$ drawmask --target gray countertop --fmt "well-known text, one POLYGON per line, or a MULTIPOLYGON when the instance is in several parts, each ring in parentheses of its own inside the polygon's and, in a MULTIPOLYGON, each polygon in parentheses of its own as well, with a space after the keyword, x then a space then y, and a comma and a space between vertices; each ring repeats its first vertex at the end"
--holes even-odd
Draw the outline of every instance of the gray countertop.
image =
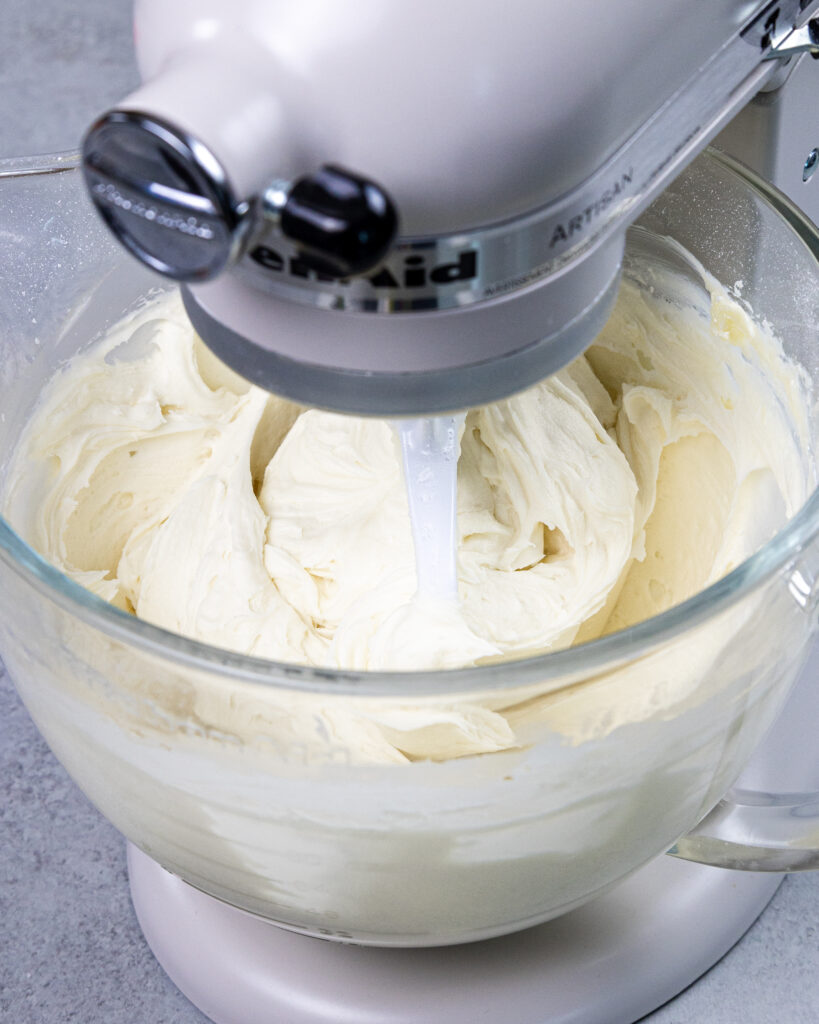
MULTIPOLYGON (((142 1024, 206 1024, 206 1019, 173 986, 151 955, 137 924, 129 900, 123 840, 83 797, 48 750, 16 696, 6 674, 0 677, 0 1020, 16 1024, 142 1024)), ((84 127, 96 113, 125 94, 138 81, 131 48, 130 0, 81 0, 69 5, 56 0, 4 0, 0 14, 0 156, 51 152, 75 147, 84 127)), ((789 877, 751 930, 718 965, 676 999, 646 1019, 651 1024, 771 1024, 814 1024, 819 1018, 819 873, 789 877)))

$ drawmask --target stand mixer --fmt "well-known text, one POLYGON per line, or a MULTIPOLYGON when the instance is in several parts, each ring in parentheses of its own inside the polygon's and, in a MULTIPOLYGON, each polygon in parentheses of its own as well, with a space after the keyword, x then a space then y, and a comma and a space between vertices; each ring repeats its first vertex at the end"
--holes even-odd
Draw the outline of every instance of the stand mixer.
MULTIPOLYGON (((592 11, 592 4, 554 15, 540 4, 503 11, 504 25, 472 26, 466 5, 446 5, 433 29, 421 34, 374 6, 353 26, 328 4, 319 19, 313 9, 233 4, 226 25, 219 5, 140 6, 137 23, 146 85, 91 129, 83 158, 91 194, 118 237, 150 266, 183 281, 186 307, 199 332, 221 359, 264 387, 309 404, 365 415, 424 416, 494 400, 551 373, 581 352, 605 320, 615 294, 626 227, 736 112, 766 87, 790 88, 777 61, 815 46, 808 20, 817 5, 746 5, 712 4, 708 24, 677 24, 671 10, 647 12, 628 5, 592 11), (547 68, 539 40, 558 30, 569 40, 584 39, 599 58, 585 96, 568 44, 547 68), (431 115, 433 94, 447 96, 447 112, 439 125, 431 115), (341 78, 337 61, 362 73, 362 83, 341 78), (466 35, 463 61, 453 66, 453 41, 466 35), (543 124, 543 108, 555 103, 555 123, 543 124), (500 64, 515 67, 515 81, 497 72, 500 64), (431 152, 407 152, 422 137, 431 152), (419 97, 418 67, 430 69, 419 97), (639 69, 629 62, 634 53, 649 56, 639 69), (405 73, 405 86, 382 87, 405 73)), ((368 952, 315 944, 231 912, 172 879, 133 849, 130 860, 136 905, 151 944, 185 989, 219 1021, 263 1019, 250 979, 244 996, 203 994, 174 959, 210 914, 212 931, 195 951, 210 972, 230 959, 220 938, 229 927, 239 960, 251 949, 293 950, 338 960, 340 972, 358 971, 343 956, 368 952), (204 950, 212 936, 220 952, 208 959, 204 950)), ((715 947, 641 1004, 641 1013, 689 981, 748 925, 775 887, 775 879, 751 879, 715 947)), ((648 874, 633 887, 656 898, 679 885, 678 862, 661 861, 651 869, 664 875, 653 890, 648 874)), ((356 984, 382 986, 396 969, 370 958, 356 984)), ((714 874, 698 896, 714 910, 717 890, 734 881, 714 874)), ((583 1018, 575 1009, 553 1019, 611 1020, 605 1000, 583 1018)), ((302 1006, 284 1020, 325 1020, 302 1006)), ((678 938, 682 911, 666 936, 653 936, 656 942, 678 938)), ((476 1019, 476 1007, 463 1007, 463 1019, 476 1019)), ((280 991, 268 1004, 283 1013, 280 991)), ((631 944, 620 936, 616 943, 626 956, 631 944)))
POLYGON ((465 408, 501 398, 554 372, 584 350, 605 322, 616 292, 626 228, 692 157, 754 96, 816 45, 810 19, 814 3, 747 4, 726 0, 710 5, 707 18, 689 16, 673 6, 636 3, 552 5, 531 0, 499 12, 450 2, 421 21, 418 9, 371 2, 350 15, 333 4, 186 3, 138 5, 136 25, 138 59, 145 84, 89 129, 82 153, 89 192, 106 222, 130 251, 151 267, 183 283, 183 298, 194 326, 219 358, 255 383, 305 404, 365 415, 408 416, 465 408))

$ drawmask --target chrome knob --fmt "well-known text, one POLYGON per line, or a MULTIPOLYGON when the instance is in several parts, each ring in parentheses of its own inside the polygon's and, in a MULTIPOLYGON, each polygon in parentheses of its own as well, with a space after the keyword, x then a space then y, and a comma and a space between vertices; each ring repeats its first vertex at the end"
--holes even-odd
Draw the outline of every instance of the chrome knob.
POLYGON ((160 273, 183 282, 202 282, 217 276, 237 254, 248 223, 249 205, 235 198, 224 168, 203 143, 163 121, 137 112, 114 110, 104 115, 87 131, 82 150, 83 169, 89 193, 107 226, 132 254, 160 273))
POLYGON ((215 278, 242 253, 244 240, 271 229, 293 242, 303 263, 321 274, 342 279, 371 271, 382 262, 397 235, 398 215, 389 195, 372 181, 332 164, 290 183, 279 182, 257 200, 237 198, 222 164, 202 142, 160 119, 134 111, 114 110, 101 117, 86 134, 82 154, 84 175, 92 199, 109 228, 131 253, 156 271, 181 282, 197 283, 215 278))

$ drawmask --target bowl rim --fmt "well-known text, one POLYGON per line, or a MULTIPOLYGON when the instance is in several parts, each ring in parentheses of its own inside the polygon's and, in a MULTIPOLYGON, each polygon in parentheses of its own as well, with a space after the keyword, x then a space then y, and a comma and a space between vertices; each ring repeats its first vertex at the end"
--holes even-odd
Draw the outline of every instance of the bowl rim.
MULTIPOLYGON (((122 611, 73 581, 34 550, 0 516, 0 557, 6 566, 63 609, 113 638, 180 666, 229 676, 235 680, 255 685, 340 696, 414 697, 510 690, 533 683, 544 684, 568 676, 567 685, 642 656, 739 602, 744 596, 796 560, 819 533, 819 487, 780 532, 728 574, 678 605, 626 629, 557 651, 485 665, 430 671, 377 671, 322 668, 243 655, 174 633, 122 611)), ((819 264, 819 230, 787 197, 739 161, 711 147, 701 154, 740 178, 789 225, 819 264)), ((0 158, 0 178, 62 173, 80 167, 79 153, 68 151, 37 156, 0 158)))

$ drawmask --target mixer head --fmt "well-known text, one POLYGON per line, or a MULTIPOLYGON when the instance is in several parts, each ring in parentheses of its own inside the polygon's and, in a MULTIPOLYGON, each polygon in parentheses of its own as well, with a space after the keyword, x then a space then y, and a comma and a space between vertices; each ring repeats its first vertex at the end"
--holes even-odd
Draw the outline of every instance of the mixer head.
POLYGON ((102 117, 88 132, 83 153, 86 182, 103 218, 127 249, 153 269, 182 283, 184 303, 196 330, 222 360, 255 383, 303 403, 366 415, 409 415, 477 405, 518 390, 559 368, 580 352, 603 324, 614 296, 621 244, 600 269, 592 264, 572 290, 562 287, 550 298, 542 290, 503 286, 502 276, 530 274, 529 261, 508 265, 509 228, 414 239, 398 238, 399 215, 392 197, 375 183, 331 164, 291 182, 273 181, 258 197, 239 199, 226 170, 204 144, 159 118, 128 110, 115 110, 102 117), (515 291, 514 313, 510 313, 508 293, 515 291))
POLYGON ((82 151, 88 189, 104 220, 128 249, 152 268, 180 282, 187 313, 203 340, 224 362, 255 383, 304 404, 364 415, 413 416, 484 404, 513 393, 557 370, 584 350, 602 327, 614 302, 627 225, 771 75, 770 58, 805 14, 798 0, 775 5, 715 2, 707 24, 680 21, 674 5, 599 4, 581 0, 567 13, 561 3, 523 0, 477 23, 467 0, 437 6, 435 34, 421 30, 407 5, 366 2, 353 20, 332 2, 310 4, 312 21, 285 2, 203 0, 194 6, 142 0, 137 26, 146 85, 91 126, 82 151), (572 41, 596 33, 605 41, 592 72, 580 74, 572 41), (665 50, 639 52, 665 28, 678 32, 665 50))

